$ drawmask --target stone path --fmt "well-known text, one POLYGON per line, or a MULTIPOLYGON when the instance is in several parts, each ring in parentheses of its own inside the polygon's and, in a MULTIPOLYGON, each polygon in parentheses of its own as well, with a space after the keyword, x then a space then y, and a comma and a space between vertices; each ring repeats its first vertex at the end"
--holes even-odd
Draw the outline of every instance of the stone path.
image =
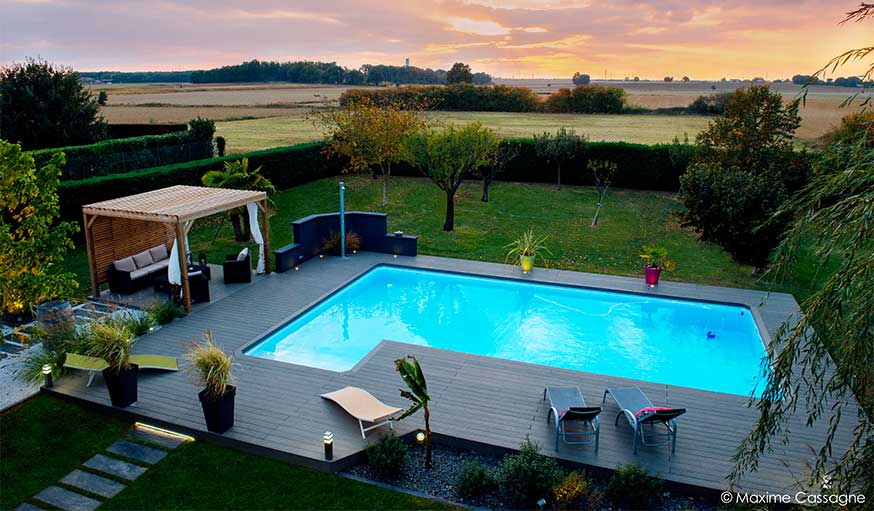
POLYGON ((26 502, 18 506, 14 511, 41 511, 43 504, 66 511, 92 511, 98 508, 105 500, 113 497, 125 489, 128 482, 133 481, 147 471, 148 467, 158 462, 168 454, 168 450, 174 449, 186 441, 188 437, 141 426, 136 424, 128 433, 126 439, 120 439, 108 447, 105 453, 97 454, 61 479, 58 486, 50 486, 39 493, 31 500, 38 505, 26 502))

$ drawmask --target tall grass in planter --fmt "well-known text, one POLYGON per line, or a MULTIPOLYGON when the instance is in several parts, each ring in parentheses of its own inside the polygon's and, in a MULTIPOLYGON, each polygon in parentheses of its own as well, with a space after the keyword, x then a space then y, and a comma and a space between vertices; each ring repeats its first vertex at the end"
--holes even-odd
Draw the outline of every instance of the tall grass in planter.
POLYGON ((186 356, 189 366, 189 370, 194 373, 199 382, 205 388, 198 394, 201 402, 207 429, 212 432, 223 433, 234 425, 234 416, 235 388, 231 371, 233 364, 231 359, 215 342, 211 331, 207 330, 204 335, 202 341, 193 345, 186 356))
POLYGON ((100 358, 106 361, 109 367, 102 371, 113 406, 124 408, 136 402, 138 397, 137 388, 138 365, 130 363, 129 357, 134 341, 134 336, 130 329, 125 323, 120 321, 109 320, 92 323, 86 343, 86 351, 89 356, 100 358))

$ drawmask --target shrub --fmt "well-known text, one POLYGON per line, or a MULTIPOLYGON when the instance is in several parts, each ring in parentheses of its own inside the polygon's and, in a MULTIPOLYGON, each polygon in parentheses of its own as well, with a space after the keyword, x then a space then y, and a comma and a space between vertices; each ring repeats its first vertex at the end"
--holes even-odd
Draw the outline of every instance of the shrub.
POLYGON ((827 146, 839 142, 856 142, 863 139, 868 146, 874 146, 874 111, 868 111, 851 113, 843 117, 839 126, 825 134, 822 138, 823 143, 827 146))
POLYGON ((215 124, 214 120, 202 118, 198 116, 198 117, 189 121, 189 136, 195 140, 211 140, 215 132, 215 124))
POLYGON ((591 479, 587 478, 584 472, 577 471, 573 471, 566 476, 555 488, 553 492, 553 497, 554 507, 558 509, 600 509, 603 498, 603 494, 594 484, 591 479))
POLYGON ((623 88, 610 86, 592 85, 582 85, 569 89, 562 89, 547 98, 544 109, 549 112, 560 113, 621 113, 626 105, 626 94, 623 88))
POLYGON ((606 485, 605 492, 614 505, 626 508, 637 509, 646 509, 651 498, 658 495, 662 490, 663 485, 662 481, 649 475, 648 471, 636 463, 628 463, 618 467, 606 485))
POLYGON ((725 108, 734 93, 732 92, 726 92, 704 96, 700 96, 688 105, 687 109, 689 113, 701 115, 721 115, 725 112, 725 108))
POLYGON ((221 136, 217 136, 219 137, 215 137, 215 144, 218 158, 225 156, 226 143, 226 139, 221 136))
POLYGON ((480 496, 488 493, 494 490, 497 484, 493 470, 479 462, 470 460, 465 460, 461 465, 454 479, 454 483, 457 493, 463 497, 468 498, 480 496))
POLYGON ((187 124, 121 124, 113 123, 107 125, 109 139, 118 139, 138 137, 152 135, 160 135, 179 132, 185 132, 188 128, 187 124))
POLYGON ((367 445, 366 452, 369 466, 379 478, 390 479, 397 477, 400 473, 407 460, 407 447, 400 438, 392 433, 384 436, 374 443, 367 445))
POLYGON ((553 488, 560 482, 563 476, 563 470, 558 465, 555 459, 540 455, 540 444, 527 439, 521 446, 518 454, 507 455, 502 461, 498 473, 498 479, 501 492, 517 504, 533 505, 539 499, 552 495, 553 488))
POLYGON ((144 335, 150 332, 155 325, 156 321, 153 315, 147 311, 135 312, 131 311, 123 314, 120 319, 132 333, 136 337, 144 335))
POLYGON ((108 95, 106 91, 100 90, 97 99, 97 103, 102 106, 106 105, 108 99, 108 95))
POLYGON ((170 323, 178 316, 183 315, 183 309, 176 305, 170 301, 162 301, 154 304, 148 308, 148 315, 154 319, 159 325, 164 325, 170 323))

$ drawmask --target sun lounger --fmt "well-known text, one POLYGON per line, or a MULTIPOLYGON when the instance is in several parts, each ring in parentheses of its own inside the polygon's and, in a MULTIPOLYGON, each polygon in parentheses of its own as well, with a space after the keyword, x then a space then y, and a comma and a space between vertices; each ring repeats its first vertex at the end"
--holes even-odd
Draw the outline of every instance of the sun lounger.
MULTIPOLYGON (((108 368, 109 364, 101 358, 82 355, 67 352, 64 367, 74 369, 89 371, 89 378, 86 386, 90 386, 96 373, 108 368)), ((178 371, 178 363, 175 357, 157 355, 140 354, 136 355, 131 355, 129 359, 131 363, 135 364, 142 369, 151 369, 173 371, 178 371)))
POLYGON ((570 445, 581 445, 594 443, 596 453, 599 446, 599 438, 600 428, 598 415, 601 411, 601 407, 591 407, 587 406, 578 386, 545 386, 543 399, 549 401, 550 406, 547 416, 547 422, 554 416, 556 426, 555 435, 555 450, 559 451, 559 439, 570 445), (568 426, 574 423, 582 424, 583 430, 569 430, 568 426))
POLYGON ((392 416, 402 411, 402 409, 386 405, 365 390, 355 387, 346 387, 339 390, 321 395, 321 397, 332 401, 341 407, 350 415, 358 420, 362 438, 366 439, 366 432, 380 426, 388 424, 393 430, 392 416), (364 422, 373 423, 371 427, 364 428, 364 422))
POLYGON ((620 409, 615 421, 617 426, 620 416, 624 416, 634 431, 633 444, 633 453, 637 455, 637 448, 638 442, 645 446, 653 446, 671 444, 671 452, 675 453, 677 429, 676 418, 686 412, 686 408, 676 408, 656 407, 638 387, 627 387, 623 388, 608 388, 603 396, 606 403, 607 394, 611 396, 620 409), (663 425, 667 429, 667 433, 653 433, 651 427, 659 424, 663 425), (650 425, 650 432, 646 433, 646 425, 650 425))

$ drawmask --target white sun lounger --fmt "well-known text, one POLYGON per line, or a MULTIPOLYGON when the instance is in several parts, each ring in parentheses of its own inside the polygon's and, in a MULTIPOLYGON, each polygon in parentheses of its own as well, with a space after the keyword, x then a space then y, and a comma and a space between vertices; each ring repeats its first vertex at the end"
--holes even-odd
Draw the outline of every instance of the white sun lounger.
POLYGON ((368 392, 360 388, 348 386, 342 389, 321 395, 321 397, 332 401, 341 407, 350 415, 358 420, 362 438, 366 439, 366 432, 387 424, 393 429, 392 416, 402 411, 402 409, 386 405, 380 401, 368 392), (364 428, 364 422, 373 423, 371 427, 364 428))

